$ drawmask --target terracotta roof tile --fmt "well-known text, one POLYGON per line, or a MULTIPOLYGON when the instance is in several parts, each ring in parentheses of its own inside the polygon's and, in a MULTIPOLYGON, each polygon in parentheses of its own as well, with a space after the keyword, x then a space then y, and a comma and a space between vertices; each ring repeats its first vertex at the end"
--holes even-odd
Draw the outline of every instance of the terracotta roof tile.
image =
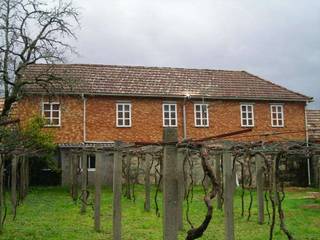
MULTIPOLYGON (((56 65, 37 64, 29 66, 24 75, 25 78, 33 80, 36 77, 41 80, 45 80, 47 73, 63 78, 63 79, 68 80, 69 84, 60 84, 54 83, 50 86, 57 93, 80 93, 98 95, 149 96, 166 97, 183 97, 188 94, 192 97, 200 98, 204 97, 218 99, 258 99, 275 100, 298 101, 307 101, 312 99, 308 97, 292 91, 244 71, 213 70, 205 69, 195 69, 156 67, 128 66, 100 65, 78 64, 60 64, 56 65)), ((44 88, 37 85, 30 85, 24 90, 28 93, 44 93, 44 88)), ((44 81, 38 81, 42 85, 44 81)))

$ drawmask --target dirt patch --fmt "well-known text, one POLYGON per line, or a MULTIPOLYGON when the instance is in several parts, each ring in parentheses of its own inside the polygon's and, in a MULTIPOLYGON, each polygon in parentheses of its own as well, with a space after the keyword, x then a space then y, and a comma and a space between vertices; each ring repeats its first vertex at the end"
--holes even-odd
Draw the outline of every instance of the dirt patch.
POLYGON ((305 205, 301 206, 301 208, 306 209, 320 209, 320 204, 307 204, 309 205, 305 205))

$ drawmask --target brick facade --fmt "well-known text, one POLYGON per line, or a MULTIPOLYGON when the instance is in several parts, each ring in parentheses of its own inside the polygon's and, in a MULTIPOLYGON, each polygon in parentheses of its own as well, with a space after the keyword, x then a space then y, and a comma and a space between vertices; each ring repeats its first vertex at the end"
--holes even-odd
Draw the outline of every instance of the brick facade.
MULTIPOLYGON (((129 98, 98 96, 87 96, 86 111, 86 141, 108 141, 119 140, 128 142, 139 141, 161 141, 162 137, 163 122, 162 113, 162 104, 167 99, 159 98, 129 98), (123 100, 130 101, 132 105, 132 127, 128 128, 120 128, 116 127, 116 103, 123 100)), ((252 132, 238 136, 231 140, 305 140, 305 123, 304 102, 281 102, 284 107, 284 116, 285 126, 282 128, 277 128, 271 127, 270 102, 266 101, 250 101, 254 106, 254 111, 255 125, 252 132), (276 133, 278 134, 266 136, 261 136, 267 133, 276 133)), ((202 101, 191 99, 186 102, 187 130, 187 137, 196 139, 244 129, 241 125, 240 118, 240 105, 241 101, 229 100, 206 100, 205 102, 209 104, 209 127, 195 127, 194 118, 194 103, 202 101)), ((54 133, 57 143, 81 143, 84 139, 84 126, 83 122, 84 110, 84 105, 82 96, 55 96, 49 100, 60 102, 61 110, 61 127, 46 128, 54 133)), ((23 124, 33 116, 41 113, 41 101, 49 101, 48 97, 38 96, 26 96, 19 102, 17 112, 23 124)), ((178 123, 178 129, 180 140, 183 136, 183 99, 168 99, 168 101, 177 103, 178 123)))

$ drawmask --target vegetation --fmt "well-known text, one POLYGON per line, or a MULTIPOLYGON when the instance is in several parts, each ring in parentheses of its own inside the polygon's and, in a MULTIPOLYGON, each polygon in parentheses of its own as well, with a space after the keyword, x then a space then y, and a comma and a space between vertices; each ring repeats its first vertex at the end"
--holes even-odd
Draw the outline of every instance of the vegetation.
MULTIPOLYGON (((12 220, 12 214, 10 210, 8 213, 8 219, 7 226, 1 238, 6 240, 17 239, 21 240, 26 239, 112 239, 112 194, 110 189, 104 189, 102 193, 102 207, 101 211, 102 217, 102 231, 99 233, 95 232, 93 226, 93 212, 89 207, 86 214, 81 215, 80 212, 81 203, 75 204, 70 197, 67 189, 56 187, 51 188, 32 188, 27 198, 18 210, 18 214, 14 223, 12 220)), ((308 191, 315 191, 311 189, 300 190, 298 189, 289 189, 283 205, 285 209, 287 227, 292 233, 295 239, 313 240, 320 239, 320 232, 319 228, 320 222, 320 201, 306 198, 308 191)), ((157 240, 162 239, 162 218, 156 217, 154 210, 150 212, 144 212, 144 193, 142 187, 137 187, 136 196, 136 202, 131 201, 123 198, 123 211, 122 215, 123 239, 128 240, 142 240, 140 239, 157 240)), ((248 239, 263 240, 268 239, 269 227, 267 224, 261 225, 257 225, 257 210, 254 204, 252 211, 252 216, 249 222, 246 220, 246 216, 241 217, 241 204, 240 191, 236 196, 235 207, 236 239, 248 239)), ((214 209, 213 216, 213 220, 210 224, 202 239, 224 239, 224 235, 223 212, 214 209)), ((191 219, 195 221, 195 225, 200 224, 206 209, 203 203, 203 194, 202 189, 196 188, 194 196, 194 200, 191 206, 191 219)), ((277 225, 275 232, 275 239, 280 240, 286 238, 277 225)), ((185 223, 185 230, 180 233, 179 239, 184 239, 189 228, 185 223)), ((161 209, 161 198, 159 201, 161 209)), ((152 209, 155 207, 153 202, 152 209)), ((269 220, 266 214, 266 220, 269 220)))

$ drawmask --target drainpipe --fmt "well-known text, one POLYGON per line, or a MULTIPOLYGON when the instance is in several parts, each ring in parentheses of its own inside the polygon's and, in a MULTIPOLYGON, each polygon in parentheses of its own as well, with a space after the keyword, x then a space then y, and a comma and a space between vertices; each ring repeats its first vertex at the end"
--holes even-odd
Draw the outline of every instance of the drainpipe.
POLYGON ((184 97, 183 106, 183 138, 184 140, 187 139, 187 127, 186 112, 186 104, 187 100, 188 100, 192 97, 188 94, 184 97))
POLYGON ((83 104, 83 141, 85 144, 86 140, 86 104, 87 100, 84 95, 85 94, 82 94, 83 104))
MULTIPOLYGON (((305 107, 305 132, 306 130, 305 134, 306 142, 307 147, 309 147, 309 137, 308 130, 307 115, 306 104, 305 107)), ((307 163, 308 179, 308 184, 310 187, 311 183, 311 173, 310 164, 310 160, 309 155, 307 159, 307 163)))

